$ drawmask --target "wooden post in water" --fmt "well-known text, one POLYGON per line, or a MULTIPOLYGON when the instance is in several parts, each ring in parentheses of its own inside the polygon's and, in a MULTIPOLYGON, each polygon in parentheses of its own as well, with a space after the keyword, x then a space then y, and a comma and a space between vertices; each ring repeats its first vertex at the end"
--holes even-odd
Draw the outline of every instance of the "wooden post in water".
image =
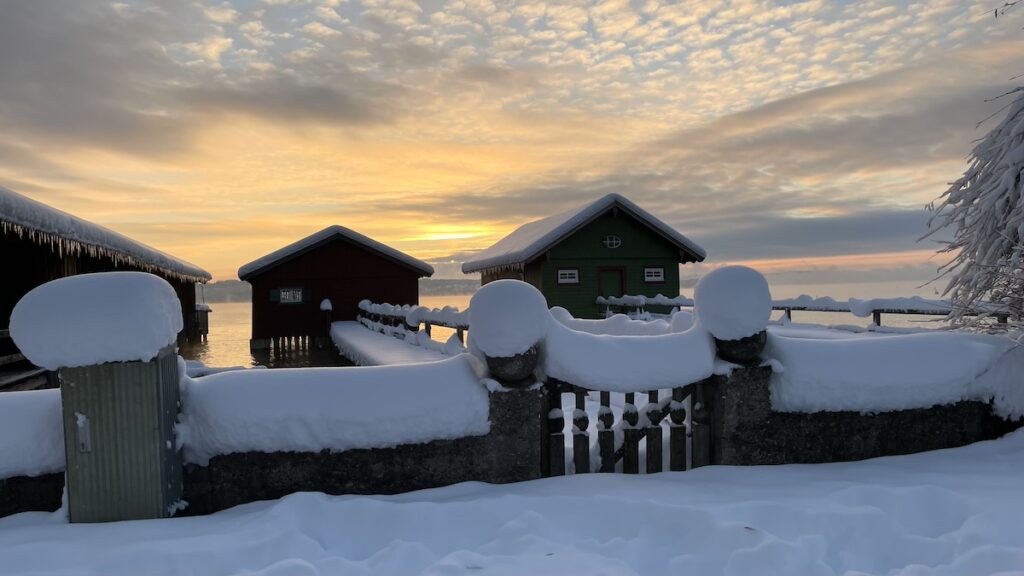
POLYGON ((588 431, 589 425, 589 419, 585 409, 586 390, 576 389, 575 394, 575 409, 573 415, 573 459, 576 474, 587 473, 591 472, 590 463, 589 435, 588 431))
POLYGON ((623 472, 629 474, 639 474, 639 442, 641 433, 638 427, 639 417, 635 403, 635 393, 626 393, 625 398, 625 404, 623 408, 623 432, 624 436, 623 449, 623 472))
POLYGON ((677 387, 672 389, 672 400, 669 415, 671 424, 670 431, 670 471, 685 471, 687 466, 686 458, 687 454, 687 432, 685 423, 686 415, 686 409, 684 404, 685 396, 685 391, 683 387, 677 387))
POLYGON ((662 430, 660 426, 662 415, 659 404, 659 394, 658 390, 648 391, 648 403, 644 412, 647 417, 646 428, 646 472, 650 474, 661 472, 663 463, 662 437, 662 430))
POLYGON ((615 447, 613 426, 614 424, 614 415, 610 408, 610 392, 603 390, 600 394, 600 406, 598 414, 598 440, 600 459, 600 472, 610 473, 615 471, 615 447))

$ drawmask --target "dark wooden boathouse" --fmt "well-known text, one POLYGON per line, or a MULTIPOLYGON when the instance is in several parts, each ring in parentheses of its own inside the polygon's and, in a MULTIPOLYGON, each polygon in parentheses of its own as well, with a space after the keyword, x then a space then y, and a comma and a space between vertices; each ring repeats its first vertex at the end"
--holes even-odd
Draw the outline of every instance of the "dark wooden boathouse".
POLYGON ((355 320, 360 300, 409 304, 418 304, 418 278, 433 275, 433 268, 428 264, 347 228, 335 225, 331 226, 247 264, 238 269, 238 277, 252 285, 252 330, 251 349, 258 350, 268 348, 273 343, 298 339, 303 342, 328 336, 328 321, 355 320), (331 311, 320 310, 325 299, 331 302, 331 311))
POLYGON ((113 271, 144 271, 162 277, 173 286, 181 303, 184 327, 178 338, 182 342, 201 338, 199 313, 196 309, 196 284, 210 281, 210 274, 192 264, 145 245, 104 227, 77 217, 21 195, 6 188, 0 188, 0 278, 0 391, 32 389, 47 386, 45 371, 28 363, 11 340, 8 328, 11 312, 18 301, 33 288, 54 279, 78 274, 113 271))

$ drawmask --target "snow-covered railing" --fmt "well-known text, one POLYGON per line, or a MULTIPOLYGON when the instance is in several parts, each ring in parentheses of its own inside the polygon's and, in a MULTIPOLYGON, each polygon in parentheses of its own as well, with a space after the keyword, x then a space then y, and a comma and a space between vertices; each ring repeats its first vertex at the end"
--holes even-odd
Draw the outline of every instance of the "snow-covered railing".
POLYGON ((395 327, 403 326, 407 330, 414 333, 419 331, 422 323, 424 332, 429 336, 433 326, 441 326, 455 330, 460 342, 465 342, 465 333, 469 328, 469 310, 460 311, 457 307, 447 306, 440 308, 430 308, 414 305, 396 305, 385 303, 374 303, 368 300, 361 300, 358 305, 362 317, 378 323, 395 327))
MULTIPOLYGON (((946 300, 925 299, 919 296, 905 297, 860 299, 852 298, 846 301, 840 301, 828 296, 815 298, 808 295, 802 295, 796 298, 772 300, 772 310, 783 311, 786 318, 791 320, 793 311, 833 312, 850 313, 858 317, 872 317, 874 325, 881 326, 881 314, 893 314, 947 316, 953 309, 952 304, 946 300)), ((646 306, 693 307, 693 299, 681 295, 673 298, 659 294, 653 297, 641 295, 626 295, 618 297, 597 297, 596 304, 608 307, 605 315, 611 315, 611 307, 634 309, 638 314, 643 312, 646 306)), ((1002 324, 1007 322, 1007 314, 998 306, 990 304, 982 304, 967 315, 988 315, 996 317, 998 322, 1002 324)))

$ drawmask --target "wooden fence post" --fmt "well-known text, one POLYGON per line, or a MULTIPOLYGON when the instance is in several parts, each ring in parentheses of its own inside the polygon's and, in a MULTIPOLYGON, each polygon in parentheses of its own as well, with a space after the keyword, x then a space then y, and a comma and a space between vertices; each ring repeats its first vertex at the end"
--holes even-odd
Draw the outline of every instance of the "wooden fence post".
POLYGON ((565 423, 561 403, 561 387, 557 382, 549 381, 546 385, 548 392, 550 409, 548 415, 548 428, 549 434, 548 439, 549 453, 548 471, 550 476, 565 476, 565 440, 563 431, 565 423))
POLYGON ((685 471, 687 467, 687 432, 685 423, 686 417, 686 409, 684 404, 685 396, 685 391, 683 387, 677 387, 672 389, 672 400, 669 414, 671 423, 670 432, 670 471, 685 471))
POLYGON ((647 418, 646 427, 646 472, 649 474, 661 472, 663 464, 662 431, 660 424, 663 414, 659 405, 659 393, 656 389, 648 392, 648 403, 645 410, 645 414, 647 418))
POLYGON ((635 393, 626 393, 622 417, 624 441, 623 446, 623 472, 629 474, 639 474, 639 442, 641 433, 638 427, 639 415, 635 403, 635 393))
POLYGON ((589 419, 585 410, 586 391, 578 388, 575 392, 575 409, 573 415, 573 460, 576 474, 587 473, 591 472, 590 463, 589 432, 589 419))
POLYGON ((600 406, 598 414, 598 440, 600 459, 600 467, 599 471, 609 473, 615 471, 615 446, 613 426, 614 424, 614 415, 610 407, 610 392, 602 391, 600 394, 600 406))

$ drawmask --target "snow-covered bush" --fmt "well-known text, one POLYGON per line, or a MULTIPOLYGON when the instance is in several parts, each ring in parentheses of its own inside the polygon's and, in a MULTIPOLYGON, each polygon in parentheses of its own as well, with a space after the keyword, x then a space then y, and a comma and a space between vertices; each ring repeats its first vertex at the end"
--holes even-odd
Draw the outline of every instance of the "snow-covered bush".
POLYGON ((500 280, 483 285, 473 296, 470 302, 469 313, 471 342, 478 350, 491 357, 510 357, 524 352, 544 338, 552 321, 544 296, 532 285, 516 280, 500 280))
POLYGON ((180 303, 174 289, 164 280, 154 275, 140 272, 110 272, 66 277, 36 287, 19 301, 12 312, 10 324, 11 337, 25 356, 34 364, 51 370, 119 361, 150 361, 163 348, 174 343, 183 324, 180 303))
POLYGON ((694 295, 695 311, 700 324, 716 338, 720 340, 736 340, 751 336, 765 330, 772 311, 772 301, 767 281, 758 271, 745 266, 728 266, 714 270, 702 278, 696 287, 694 295))

